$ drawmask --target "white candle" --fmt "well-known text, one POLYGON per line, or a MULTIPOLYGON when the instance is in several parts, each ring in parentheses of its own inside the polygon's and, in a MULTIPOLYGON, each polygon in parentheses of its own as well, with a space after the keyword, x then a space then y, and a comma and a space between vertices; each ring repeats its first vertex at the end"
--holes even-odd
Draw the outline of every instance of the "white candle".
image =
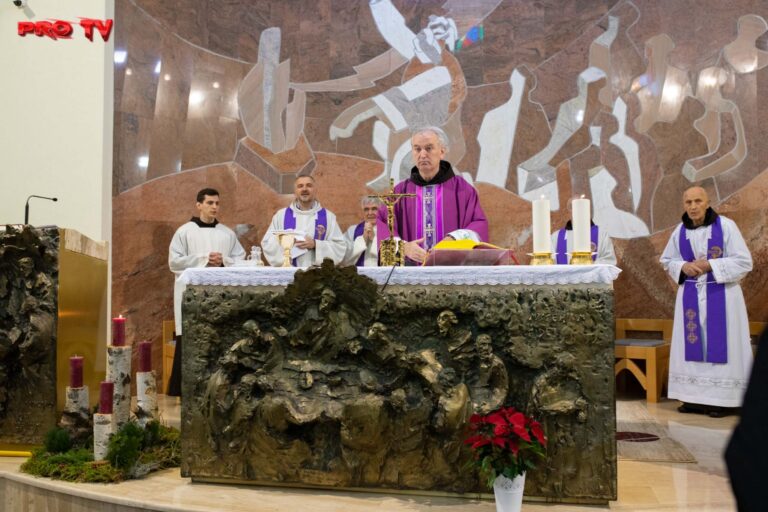
POLYGON ((573 252, 584 252, 591 253, 591 241, 590 237, 591 229, 590 203, 589 199, 580 198, 572 200, 572 214, 573 236, 573 252))
POLYGON ((532 201, 533 238, 533 253, 537 254, 546 253, 551 253, 551 236, 550 203, 549 199, 545 197, 540 198, 532 201))

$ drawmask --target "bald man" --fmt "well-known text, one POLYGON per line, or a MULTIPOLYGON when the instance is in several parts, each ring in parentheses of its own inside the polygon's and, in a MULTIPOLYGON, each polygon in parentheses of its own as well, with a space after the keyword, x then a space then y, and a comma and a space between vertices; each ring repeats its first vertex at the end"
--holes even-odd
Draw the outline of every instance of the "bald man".
POLYGON ((660 260, 666 271, 679 285, 676 300, 669 375, 668 396, 684 402, 677 410, 684 413, 697 412, 719 417, 727 415, 730 408, 740 407, 749 376, 752 360, 748 320, 744 297, 739 283, 752 268, 752 257, 737 226, 732 220, 717 214, 710 206, 707 192, 698 185, 684 191, 682 223, 675 228, 660 260))
POLYGON ((316 184, 313 176, 298 176, 294 184, 294 193, 295 199, 288 207, 280 209, 274 216, 261 242, 265 258, 273 266, 281 266, 283 262, 284 252, 274 231, 295 230, 303 233, 304 237, 296 240, 295 245, 301 253, 292 260, 292 266, 303 267, 322 264, 324 258, 330 258, 337 264, 341 263, 347 250, 343 234, 337 222, 335 214, 323 207, 316 199, 316 184))

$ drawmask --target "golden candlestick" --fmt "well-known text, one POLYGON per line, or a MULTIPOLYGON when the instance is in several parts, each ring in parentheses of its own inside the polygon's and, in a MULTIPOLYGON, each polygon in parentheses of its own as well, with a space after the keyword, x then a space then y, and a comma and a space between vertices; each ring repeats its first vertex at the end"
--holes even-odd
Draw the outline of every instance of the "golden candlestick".
POLYGON ((592 255, 590 252, 574 252, 571 254, 570 265, 589 265, 593 264, 592 255))
POLYGON ((402 197, 414 197, 417 195, 412 193, 394 194, 394 180, 390 178, 390 187, 387 193, 370 195, 367 197, 377 198, 383 202, 387 208, 387 224, 390 236, 386 239, 381 241, 379 249, 380 266, 401 266, 405 264, 404 244, 403 240, 395 240, 394 235, 394 206, 402 197))
POLYGON ((279 240, 280 245, 283 249, 283 262, 282 267, 292 267, 292 263, 290 254, 295 241, 295 234, 282 233, 277 235, 279 240))
POLYGON ((554 260, 551 252, 546 252, 544 253, 533 253, 530 264, 533 265, 554 265, 554 260))

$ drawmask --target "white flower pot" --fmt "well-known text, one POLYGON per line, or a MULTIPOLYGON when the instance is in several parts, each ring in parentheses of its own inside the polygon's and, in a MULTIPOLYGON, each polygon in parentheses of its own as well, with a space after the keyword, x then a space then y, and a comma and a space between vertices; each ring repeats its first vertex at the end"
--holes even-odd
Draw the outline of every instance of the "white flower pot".
POLYGON ((525 472, 511 480, 502 475, 497 476, 494 482, 494 491, 496 507, 496 512, 518 512, 521 510, 525 480, 525 472))

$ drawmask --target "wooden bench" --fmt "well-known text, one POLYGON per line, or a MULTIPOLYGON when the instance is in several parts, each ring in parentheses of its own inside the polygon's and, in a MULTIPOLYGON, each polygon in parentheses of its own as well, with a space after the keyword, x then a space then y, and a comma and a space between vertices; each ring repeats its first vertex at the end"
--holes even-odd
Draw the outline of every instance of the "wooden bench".
POLYGON ((666 384, 669 367, 670 344, 672 332, 673 321, 665 319, 632 319, 625 318, 616 320, 615 369, 616 376, 622 371, 627 370, 632 373, 645 390, 648 402, 658 402, 661 396, 662 388, 666 384), (653 332, 660 333, 662 339, 647 339, 627 338, 627 332, 653 332), (644 369, 639 366, 636 361, 644 361, 644 369))

